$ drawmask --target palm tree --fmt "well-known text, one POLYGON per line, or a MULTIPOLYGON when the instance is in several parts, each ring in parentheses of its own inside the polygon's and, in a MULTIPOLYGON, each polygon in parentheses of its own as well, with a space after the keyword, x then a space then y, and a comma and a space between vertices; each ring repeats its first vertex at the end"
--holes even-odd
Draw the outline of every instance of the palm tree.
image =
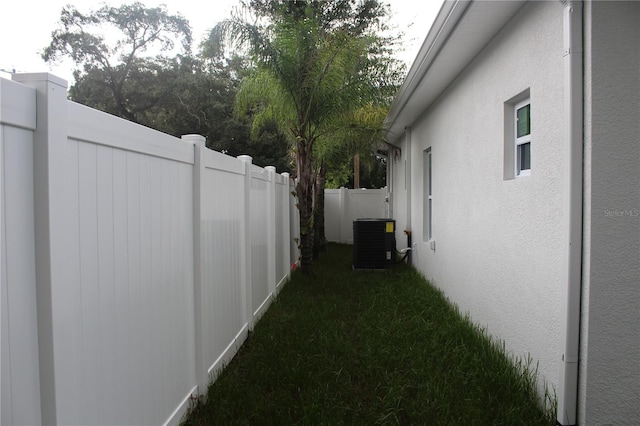
POLYGON ((238 111, 252 110, 254 114, 253 128, 257 130, 262 122, 275 119, 281 128, 289 135, 296 162, 297 183, 296 190, 300 215, 300 241, 303 272, 311 272, 313 256, 313 155, 315 143, 344 127, 344 118, 369 100, 370 81, 360 74, 362 58, 366 58, 373 39, 365 36, 355 37, 353 33, 342 27, 333 28, 322 25, 310 3, 298 2, 302 4, 298 13, 283 13, 268 25, 262 26, 258 23, 250 23, 236 17, 218 24, 212 31, 212 37, 222 40, 228 39, 247 46, 258 66, 256 73, 245 80, 238 93, 235 103, 238 111))
MULTIPOLYGON (((359 162, 360 154, 371 151, 382 140, 383 132, 383 122, 388 110, 387 106, 380 104, 369 103, 342 115, 342 125, 337 127, 336 131, 316 144, 314 155, 317 161, 315 184, 314 210, 313 210, 315 230, 314 244, 317 251, 323 251, 326 244, 324 221, 324 194, 327 171, 336 165, 335 159, 348 155, 354 158, 354 187, 358 189, 359 173, 359 162)), ((371 160, 372 156, 367 156, 367 161, 371 160)))

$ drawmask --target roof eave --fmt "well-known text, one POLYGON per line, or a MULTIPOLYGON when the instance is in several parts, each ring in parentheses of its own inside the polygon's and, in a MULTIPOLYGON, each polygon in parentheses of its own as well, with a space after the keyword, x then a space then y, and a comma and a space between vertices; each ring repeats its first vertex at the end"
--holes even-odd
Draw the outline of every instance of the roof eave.
POLYGON ((390 143, 398 144, 405 128, 412 125, 454 80, 523 5, 527 0, 505 2, 499 1, 447 0, 443 4, 408 73, 392 105, 384 123, 387 130, 386 138, 390 143))

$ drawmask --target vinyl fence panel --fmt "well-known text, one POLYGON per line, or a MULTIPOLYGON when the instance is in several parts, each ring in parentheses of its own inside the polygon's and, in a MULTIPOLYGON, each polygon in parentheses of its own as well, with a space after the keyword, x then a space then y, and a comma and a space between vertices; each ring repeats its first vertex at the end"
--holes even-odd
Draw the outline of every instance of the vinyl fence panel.
MULTIPOLYGON (((193 282, 192 163, 182 161, 192 146, 140 126, 131 126, 111 116, 69 102, 68 111, 71 123, 65 148, 72 154, 65 163, 65 188, 78 188, 66 196, 72 199, 65 211, 78 220, 65 228, 79 237, 65 261, 79 266, 75 279, 66 283, 67 294, 53 314, 55 359, 72 360, 56 365, 56 415, 59 423, 157 424, 165 422, 175 408, 167 401, 180 401, 191 393, 195 379, 194 353, 193 282), (125 151, 125 141, 135 146, 135 140, 151 139, 147 152, 125 151), (55 337, 61 335, 68 345, 55 345, 55 337), (74 122, 83 127, 76 134, 74 122), (125 126, 128 132, 113 131, 125 126)), ((61 196, 52 188, 50 198, 61 196)))
POLYGON ((2 243, 0 248, 2 263, 0 268, 2 284, 0 315, 2 339, 0 343, 1 352, 0 356, 2 384, 1 424, 38 424, 41 420, 37 324, 33 174, 33 144, 36 125, 35 115, 36 101, 35 90, 6 80, 0 80, 0 161, 2 220, 1 227, 2 243))
POLYGON ((243 313, 241 270, 241 230, 243 226, 243 198, 238 196, 244 191, 244 169, 238 160, 209 150, 204 150, 205 170, 203 185, 206 195, 203 199, 202 235, 203 241, 202 260, 204 273, 202 298, 207 308, 203 311, 203 346, 205 350, 206 368, 210 374, 216 373, 235 353, 237 344, 236 340, 247 325, 243 313))
POLYGON ((251 209, 252 259, 252 280, 253 314, 256 319, 260 317, 263 313, 268 304, 272 294, 269 287, 269 267, 268 260, 270 248, 268 242, 268 233, 270 224, 268 220, 268 210, 270 207, 267 203, 267 197, 270 177, 268 172, 253 165, 252 171, 251 190, 251 206, 264 206, 263 209, 251 209))
POLYGON ((283 284, 289 278, 291 258, 296 254, 288 242, 297 232, 289 178, 251 165, 250 159, 236 159, 204 148, 204 138, 193 134, 178 139, 66 100, 66 82, 49 74, 26 74, 13 77, 21 83, 0 79, 1 267, 2 401, 0 419, 2 424, 178 424, 193 395, 205 392, 207 384, 236 353, 250 329, 275 296, 277 283, 283 284))

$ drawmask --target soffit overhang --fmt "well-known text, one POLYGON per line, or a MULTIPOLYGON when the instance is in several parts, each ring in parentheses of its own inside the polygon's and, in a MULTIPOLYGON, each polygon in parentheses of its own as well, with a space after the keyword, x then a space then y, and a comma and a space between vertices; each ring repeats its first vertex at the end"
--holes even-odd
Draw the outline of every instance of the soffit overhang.
POLYGON ((443 4, 408 73, 406 78, 395 99, 385 120, 387 142, 398 145, 406 127, 412 126, 415 122, 456 78, 527 1, 499 1, 481 0, 477 1, 447 0, 443 4))

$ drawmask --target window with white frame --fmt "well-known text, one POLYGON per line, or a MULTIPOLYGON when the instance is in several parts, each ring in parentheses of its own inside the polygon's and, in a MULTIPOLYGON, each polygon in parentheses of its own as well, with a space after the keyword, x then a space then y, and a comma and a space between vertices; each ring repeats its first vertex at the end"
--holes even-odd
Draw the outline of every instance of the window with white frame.
POLYGON ((515 153, 514 157, 515 165, 514 170, 516 176, 525 176, 530 174, 531 166, 531 106, 530 97, 524 100, 515 104, 513 111, 515 136, 514 134, 515 144, 514 148, 515 153))
POLYGON ((423 152, 423 186, 424 190, 423 213, 424 218, 423 225, 423 240, 428 241, 433 239, 433 196, 432 173, 432 153, 430 147, 423 152))

